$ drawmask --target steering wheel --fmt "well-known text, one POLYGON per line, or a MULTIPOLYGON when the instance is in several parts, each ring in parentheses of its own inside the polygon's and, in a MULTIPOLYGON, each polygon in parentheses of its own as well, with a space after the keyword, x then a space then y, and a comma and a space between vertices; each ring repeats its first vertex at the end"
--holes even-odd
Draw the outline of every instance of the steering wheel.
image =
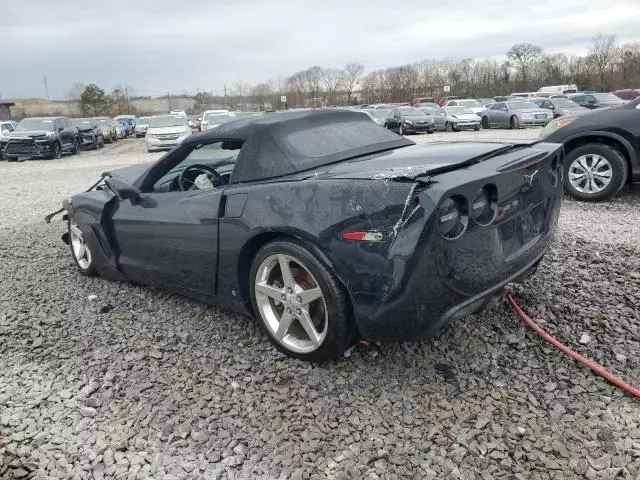
POLYGON ((181 191, 189 191, 195 184, 196 175, 191 178, 191 175, 197 172, 204 173, 214 186, 216 185, 218 181, 223 181, 222 176, 214 169, 206 165, 200 164, 194 164, 185 168, 181 173, 178 179, 178 186, 181 191))

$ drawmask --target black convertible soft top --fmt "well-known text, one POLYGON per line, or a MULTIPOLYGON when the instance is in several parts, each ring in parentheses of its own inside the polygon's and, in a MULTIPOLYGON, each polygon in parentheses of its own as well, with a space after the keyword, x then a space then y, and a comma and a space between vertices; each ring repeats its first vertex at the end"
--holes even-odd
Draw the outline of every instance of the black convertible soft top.
POLYGON ((279 113, 233 121, 192 136, 183 143, 195 143, 219 138, 243 140, 244 144, 238 157, 230 182, 237 183, 267 179, 291 174, 359 156, 415 144, 410 140, 406 139, 378 125, 367 116, 356 111, 324 110, 279 113))

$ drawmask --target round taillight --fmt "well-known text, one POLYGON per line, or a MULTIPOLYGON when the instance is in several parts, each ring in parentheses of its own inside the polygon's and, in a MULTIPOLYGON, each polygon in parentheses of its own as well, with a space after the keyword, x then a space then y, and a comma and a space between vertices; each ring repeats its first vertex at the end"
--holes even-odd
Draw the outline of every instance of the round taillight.
POLYGON ((481 225, 489 225, 494 219, 496 212, 495 190, 489 186, 485 186, 479 190, 471 202, 469 216, 476 222, 481 225))
POLYGON ((466 229, 468 224, 468 210, 466 202, 463 197, 455 196, 449 196, 440 205, 437 212, 438 229, 441 235, 448 239, 454 239, 460 237, 466 229))

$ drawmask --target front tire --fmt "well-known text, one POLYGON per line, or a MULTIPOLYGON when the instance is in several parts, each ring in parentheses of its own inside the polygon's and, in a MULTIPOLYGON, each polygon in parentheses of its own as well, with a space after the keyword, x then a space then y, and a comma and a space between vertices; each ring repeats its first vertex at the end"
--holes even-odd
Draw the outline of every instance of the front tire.
POLYGON ((483 117, 482 120, 482 128, 485 129, 490 129, 490 125, 488 119, 488 117, 483 117))
POLYGON ((596 202, 608 200, 617 194, 627 182, 628 176, 628 165, 626 160, 619 151, 606 144, 591 143, 572 150, 566 155, 564 167, 564 188, 569 195, 579 200, 596 202))
POLYGON ((250 273, 250 298, 254 313, 273 344, 286 355, 308 361, 322 361, 339 358, 353 342, 355 330, 352 320, 351 308, 344 288, 330 271, 307 248, 291 241, 275 241, 265 245, 254 258, 250 273))
POLYGON ((72 149, 71 152, 72 155, 78 154, 80 149, 78 140, 76 137, 74 140, 74 144, 72 149))
POLYGON ((93 261, 94 257, 90 249, 89 245, 86 244, 84 234, 71 216, 68 221, 68 236, 73 260, 78 270, 82 275, 89 276, 97 276, 93 261))
POLYGON ((451 123, 447 122, 445 125, 445 131, 449 132, 453 132, 453 125, 451 123))
POLYGON ((398 128, 398 134, 402 136, 404 132, 403 126, 402 123, 401 123, 398 128))
POLYGON ((53 153, 52 153, 50 158, 53 159, 60 159, 62 155, 62 148, 59 142, 55 141, 53 149, 54 147, 53 153))
POLYGON ((517 116, 512 116, 510 120, 510 128, 513 129, 519 129, 520 127, 520 125, 519 120, 517 116))

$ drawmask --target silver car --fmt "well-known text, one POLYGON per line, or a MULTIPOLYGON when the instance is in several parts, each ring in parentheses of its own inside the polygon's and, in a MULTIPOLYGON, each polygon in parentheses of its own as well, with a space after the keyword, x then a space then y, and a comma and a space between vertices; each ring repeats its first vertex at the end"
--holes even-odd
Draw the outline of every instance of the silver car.
POLYGON ((473 99, 458 99, 454 100, 450 100, 443 106, 448 107, 453 107, 457 106, 469 108, 471 110, 476 114, 480 114, 484 108, 484 106, 479 100, 473 99))
POLYGON ((367 114, 373 121, 379 125, 384 126, 386 125, 386 120, 391 114, 391 109, 363 109, 359 110, 367 114))
POLYGON ((435 130, 448 131, 473 130, 478 131, 480 128, 480 117, 469 108, 458 106, 439 108, 434 115, 435 130))
POLYGON ((516 99, 512 100, 497 102, 482 112, 482 124, 483 128, 492 128, 490 127, 516 129, 527 126, 543 126, 553 119, 553 114, 550 110, 537 107, 536 105, 523 99, 516 99))
POLYGON ((99 127, 102 133, 104 139, 106 143, 111 143, 118 140, 118 134, 116 128, 113 124, 112 119, 108 117, 96 117, 94 118, 98 123, 99 127))

